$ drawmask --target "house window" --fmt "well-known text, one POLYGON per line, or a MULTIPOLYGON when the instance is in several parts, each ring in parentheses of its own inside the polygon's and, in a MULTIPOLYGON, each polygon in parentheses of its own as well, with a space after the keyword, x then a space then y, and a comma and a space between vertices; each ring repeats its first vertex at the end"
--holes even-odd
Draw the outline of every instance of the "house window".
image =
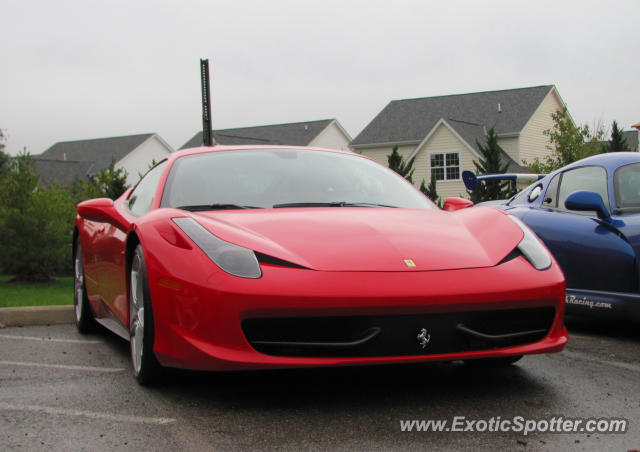
POLYGON ((431 154, 431 179, 435 178, 436 181, 459 180, 460 178, 460 164, 459 153, 455 152, 449 153, 435 153, 431 154))

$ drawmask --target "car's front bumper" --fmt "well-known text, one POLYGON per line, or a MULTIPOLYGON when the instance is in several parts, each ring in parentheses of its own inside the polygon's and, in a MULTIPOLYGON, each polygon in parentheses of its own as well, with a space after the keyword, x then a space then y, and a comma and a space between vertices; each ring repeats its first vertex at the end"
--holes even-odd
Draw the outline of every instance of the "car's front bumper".
POLYGON ((223 370, 375 364, 483 358, 560 351, 569 338, 563 324, 564 306, 564 278, 556 264, 546 271, 537 271, 521 256, 497 267, 426 272, 324 272, 267 265, 262 265, 263 275, 260 279, 238 278, 222 272, 201 253, 183 250, 169 263, 151 255, 146 256, 155 323, 155 352, 161 364, 174 367, 208 370, 223 370), (338 353, 303 353, 292 348, 291 355, 281 351, 277 353, 252 345, 243 330, 243 322, 259 319, 319 318, 321 327, 312 334, 331 339, 331 322, 322 324, 322 318, 403 320, 394 327, 394 341, 407 340, 402 353, 392 351, 376 353, 374 342, 369 343, 369 352, 361 353, 356 350, 338 353), (540 308, 553 309, 547 332, 517 345, 493 345, 486 348, 448 349, 433 345, 452 338, 456 333, 445 329, 446 335, 439 332, 436 318, 445 315, 455 327, 457 313, 463 318, 465 313, 540 308), (419 337, 423 327, 432 338, 424 349, 419 337))

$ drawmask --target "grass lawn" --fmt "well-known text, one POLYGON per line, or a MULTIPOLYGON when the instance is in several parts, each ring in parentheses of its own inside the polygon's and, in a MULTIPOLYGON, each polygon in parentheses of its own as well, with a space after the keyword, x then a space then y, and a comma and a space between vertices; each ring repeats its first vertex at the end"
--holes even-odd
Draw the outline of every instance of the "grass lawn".
POLYGON ((39 306, 46 305, 68 305, 73 304, 73 277, 57 277, 52 283, 22 283, 10 282, 12 277, 4 275, 0 277, 0 308, 5 307, 39 306))

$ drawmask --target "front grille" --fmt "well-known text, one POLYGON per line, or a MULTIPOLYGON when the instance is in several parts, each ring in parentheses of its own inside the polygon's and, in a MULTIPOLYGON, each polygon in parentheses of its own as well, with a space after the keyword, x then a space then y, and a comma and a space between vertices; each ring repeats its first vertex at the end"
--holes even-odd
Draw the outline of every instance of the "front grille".
POLYGON ((442 354, 492 349, 532 343, 544 338, 551 328, 555 314, 554 307, 540 307, 518 309, 390 316, 343 316, 321 317, 257 318, 246 319, 242 323, 243 332, 254 349, 267 355, 299 357, 355 357, 400 356, 442 354), (423 349, 418 335, 424 330, 422 342, 429 341, 423 349))

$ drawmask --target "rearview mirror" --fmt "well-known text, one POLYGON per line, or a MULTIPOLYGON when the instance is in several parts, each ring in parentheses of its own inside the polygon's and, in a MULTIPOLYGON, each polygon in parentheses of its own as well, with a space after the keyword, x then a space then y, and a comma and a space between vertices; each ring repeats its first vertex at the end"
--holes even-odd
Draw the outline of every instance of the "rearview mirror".
POLYGON ((570 210, 585 211, 595 211, 600 219, 610 219, 610 214, 600 194, 590 191, 577 191, 570 194, 565 201, 565 207, 570 210))
POLYGON ((463 198, 457 197, 449 197, 445 199, 444 208, 445 211, 455 211, 470 207, 474 205, 472 201, 463 198))
POLYGON ((78 214, 83 218, 92 221, 111 224, 124 231, 128 230, 129 225, 128 223, 115 208, 112 200, 108 198, 98 198, 85 201, 78 204, 77 209, 78 214))

